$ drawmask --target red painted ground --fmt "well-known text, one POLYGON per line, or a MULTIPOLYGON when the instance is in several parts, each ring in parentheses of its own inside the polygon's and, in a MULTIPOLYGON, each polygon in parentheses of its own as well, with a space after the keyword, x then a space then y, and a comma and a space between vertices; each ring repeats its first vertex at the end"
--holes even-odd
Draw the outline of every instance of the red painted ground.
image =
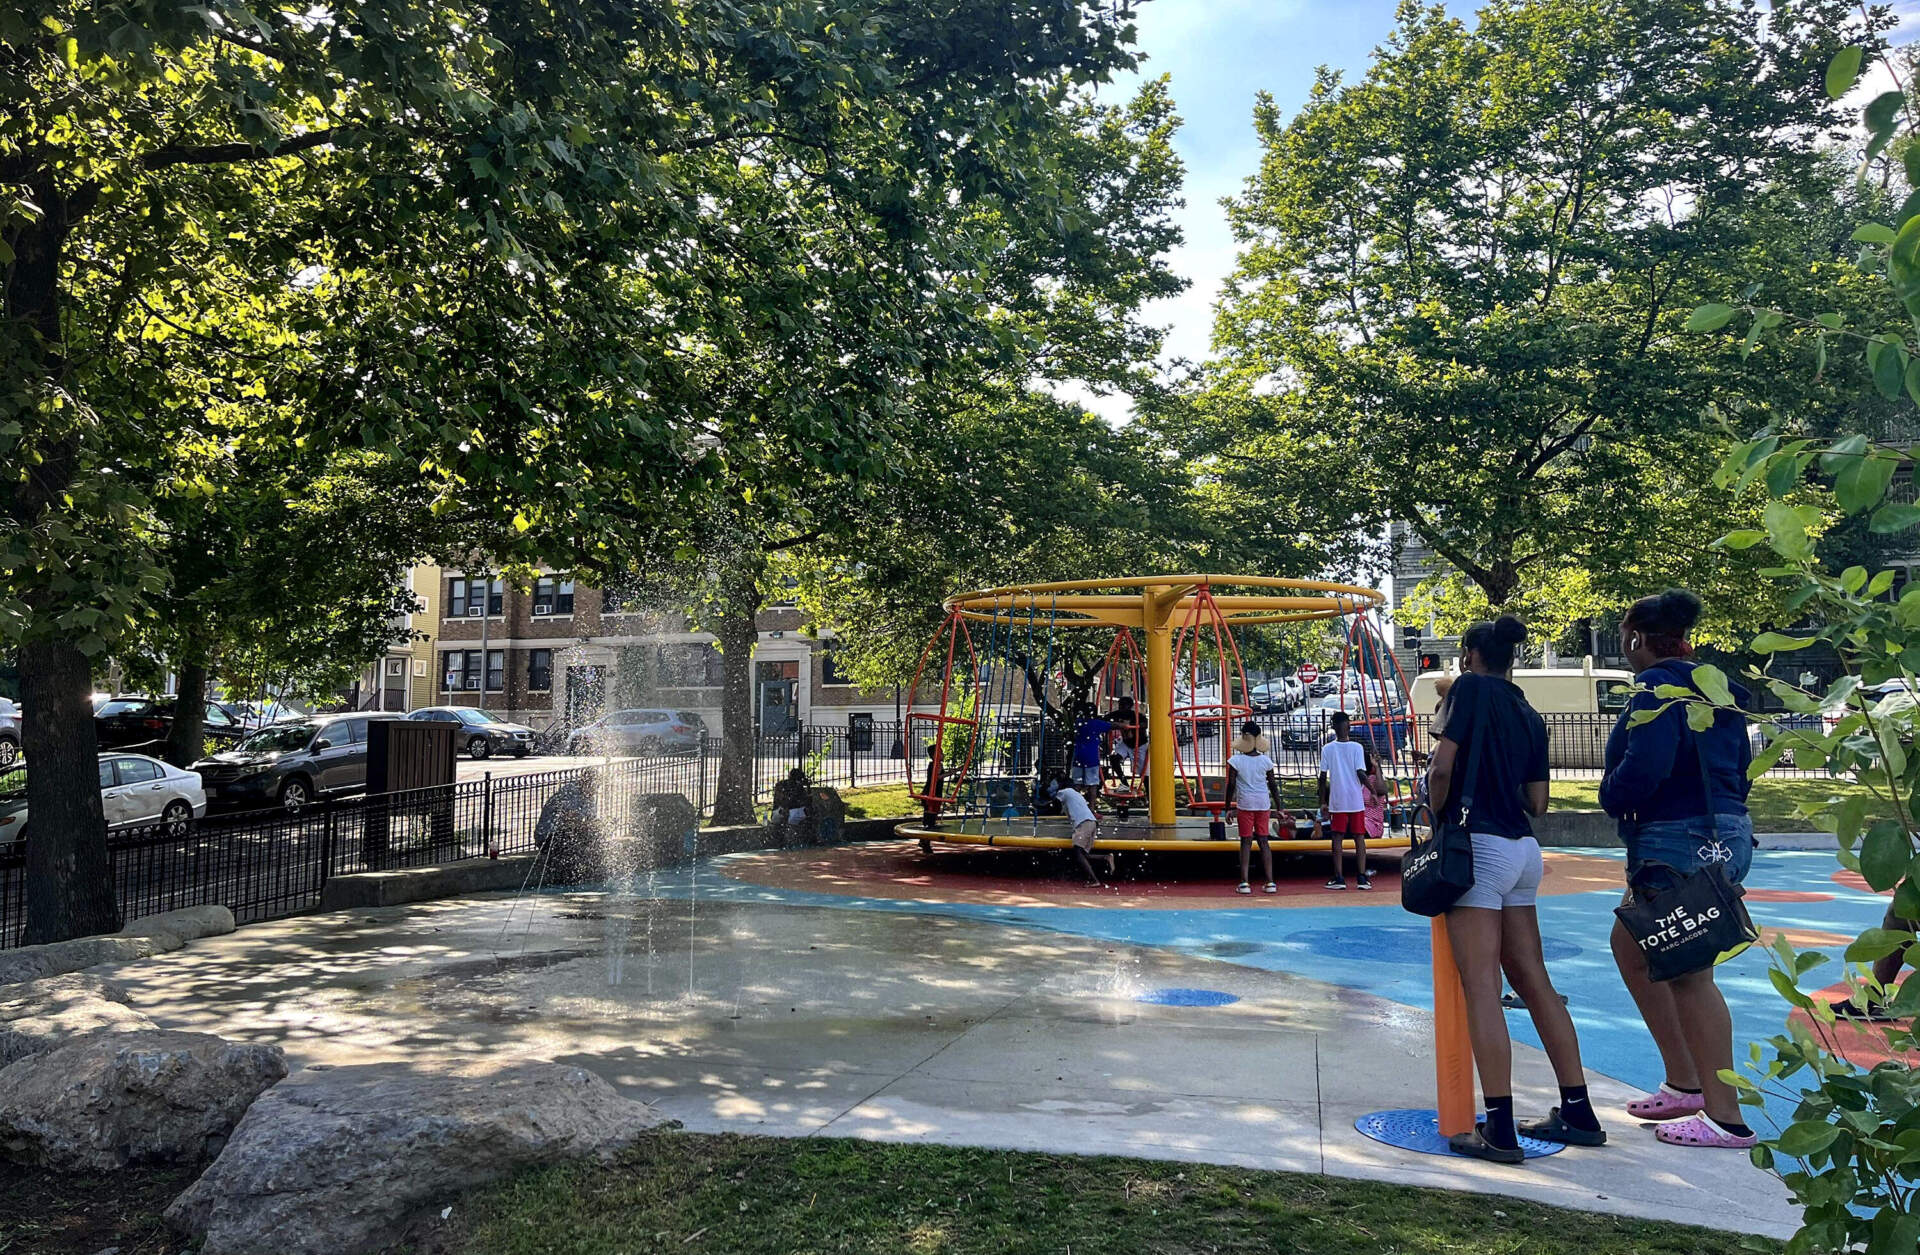
MULTIPOLYGON (((1920 1066, 1920 1051, 1909 1049, 1896 1050, 1887 1042, 1887 1030, 1904 1031, 1907 1025, 1874 1025, 1842 1020, 1829 1028, 1818 1023, 1804 1010, 1795 1008, 1790 1017, 1804 1026, 1835 1053, 1862 1068, 1870 1068, 1882 1062, 1896 1061, 1911 1067, 1920 1066)), ((1827 1001, 1843 1001, 1850 996, 1845 984, 1835 984, 1812 994, 1814 998, 1827 1001)))
MULTIPOLYGON (((1237 895, 1237 855, 1122 855, 1119 878, 1100 890, 1086 886, 1063 854, 1015 850, 941 851, 925 856, 911 840, 809 850, 773 852, 728 858, 718 864, 729 877, 747 883, 833 895, 990 905, 1121 906, 1131 909, 1235 909, 1362 905, 1399 900, 1398 854, 1392 852, 1376 861, 1372 892, 1325 890, 1329 869, 1326 857, 1276 858, 1277 895, 1260 893, 1260 862, 1256 851, 1252 864, 1255 892, 1250 896, 1237 895)), ((1551 852, 1543 893, 1572 893, 1619 886, 1621 871, 1618 861, 1551 852)))
POLYGON ((1834 900, 1834 895, 1826 892, 1758 889, 1746 889, 1744 896, 1749 902, 1774 903, 1806 903, 1830 901, 1834 900))
POLYGON ((1840 869, 1832 872, 1831 879, 1838 885, 1863 892, 1879 892, 1884 896, 1891 896, 1893 891, 1874 891, 1859 873, 1846 869, 1840 869))

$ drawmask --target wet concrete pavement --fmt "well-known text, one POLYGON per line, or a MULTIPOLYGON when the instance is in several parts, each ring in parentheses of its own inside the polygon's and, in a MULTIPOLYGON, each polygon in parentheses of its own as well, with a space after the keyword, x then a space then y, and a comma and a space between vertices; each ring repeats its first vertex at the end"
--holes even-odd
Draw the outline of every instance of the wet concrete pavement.
MULTIPOLYGON (((1617 1110, 1633 1089, 1596 1075, 1592 1087, 1614 1142, 1509 1168, 1395 1150, 1355 1133, 1352 1122, 1368 1111, 1433 1104, 1428 1016, 1399 1002, 1302 976, 1110 940, 940 915, 588 893, 482 898, 314 916, 249 927, 113 973, 160 1024, 283 1044, 295 1069, 389 1058, 422 1067, 480 1070, 526 1056, 579 1063, 696 1130, 842 1136, 1207 1161, 1502 1193, 1595 1210, 1784 1234, 1795 1219, 1778 1183, 1736 1154, 1664 1147, 1617 1110), (1161 988, 1206 988, 1238 999, 1218 1007, 1151 1005, 1136 996, 1161 988)), ((1544 1112, 1555 1092, 1543 1054, 1516 1042, 1516 1091, 1522 1112, 1544 1112)))

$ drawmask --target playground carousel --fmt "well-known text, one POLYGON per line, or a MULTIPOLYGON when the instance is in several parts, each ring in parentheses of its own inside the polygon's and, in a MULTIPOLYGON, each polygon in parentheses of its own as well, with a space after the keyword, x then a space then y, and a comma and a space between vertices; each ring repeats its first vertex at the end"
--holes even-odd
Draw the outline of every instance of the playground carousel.
MULTIPOLYGON (((1053 771, 1081 770, 1079 787, 1101 810, 1096 851, 1205 851, 1239 847, 1225 837, 1225 759, 1241 724, 1253 715, 1236 630, 1258 625, 1333 619, 1341 623, 1344 655, 1330 708, 1348 711, 1355 737, 1372 747, 1390 791, 1390 827, 1370 847, 1406 849, 1418 730, 1410 712, 1405 681, 1378 621, 1381 593, 1352 585, 1257 576, 1167 575, 1136 578, 1057 582, 961 593, 945 601, 946 619, 922 654, 905 729, 922 817, 896 828, 929 849, 936 845, 1063 849, 1071 844, 1069 822, 1050 811, 1045 781, 1053 771), (1097 750, 1098 768, 1085 765, 1089 745, 1097 750)), ((1313 805, 1292 805, 1293 826, 1274 833, 1276 850, 1324 850, 1325 841, 1311 839, 1313 805)), ((1318 764, 1317 744, 1291 773, 1310 777, 1318 764)), ((1311 796, 1311 779, 1294 781, 1305 792, 1287 797, 1311 796)))

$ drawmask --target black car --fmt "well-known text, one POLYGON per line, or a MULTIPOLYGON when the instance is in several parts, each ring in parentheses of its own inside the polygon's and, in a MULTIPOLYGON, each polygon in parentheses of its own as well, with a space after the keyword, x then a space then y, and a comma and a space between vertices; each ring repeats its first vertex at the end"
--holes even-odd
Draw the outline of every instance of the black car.
POLYGON ((368 771, 368 724, 374 720, 398 718, 379 714, 347 714, 279 723, 257 731, 233 748, 210 756, 192 765, 202 778, 210 808, 263 807, 278 806, 289 812, 298 812, 321 796, 365 790, 368 771))
POLYGON ((474 759, 485 759, 497 752, 509 753, 516 757, 525 757, 534 751, 534 733, 530 727, 500 720, 477 708, 461 706, 426 708, 412 712, 406 716, 409 720, 456 724, 456 743, 474 759))
MULTIPOLYGON (((97 702, 94 712, 97 742, 102 750, 154 745, 167 740, 178 704, 173 697, 120 696, 97 702)), ((245 725, 220 703, 209 701, 204 705, 203 736, 223 744, 237 744, 246 734, 245 725)))

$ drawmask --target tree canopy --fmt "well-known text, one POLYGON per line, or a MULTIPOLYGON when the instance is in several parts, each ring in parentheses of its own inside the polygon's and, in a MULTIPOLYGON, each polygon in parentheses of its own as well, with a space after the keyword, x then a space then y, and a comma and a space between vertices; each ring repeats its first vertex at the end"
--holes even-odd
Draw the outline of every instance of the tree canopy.
POLYGON ((1792 412, 1804 419, 1854 400, 1768 362, 1732 367, 1683 331, 1690 309, 1731 274, 1764 286, 1806 283, 1806 251, 1847 247, 1794 214, 1831 203, 1836 180, 1817 148, 1846 118, 1821 87, 1826 60, 1860 24, 1853 6, 1829 0, 1794 5, 1795 21, 1782 24, 1735 0, 1672 0, 1601 6, 1576 0, 1493 0, 1471 25, 1434 6, 1403 3, 1395 31, 1357 82, 1323 70, 1306 105, 1290 120, 1264 95, 1254 115, 1264 160, 1228 211, 1243 250, 1216 323, 1217 361, 1190 426, 1230 484, 1276 475, 1297 486, 1310 525, 1329 537, 1399 519, 1416 530, 1487 605, 1518 606, 1551 598, 1585 572, 1582 593, 1606 603, 1662 579, 1725 586, 1726 552, 1709 549, 1717 523, 1741 506, 1711 488, 1714 459, 1692 442, 1721 413, 1792 412))
POLYGON ((35 941, 113 925, 87 699, 92 661, 119 647, 181 572, 170 569, 160 518, 208 445, 237 439, 284 453, 366 449, 405 469, 439 515, 472 517, 501 559, 532 558, 557 534, 588 548, 683 512, 706 481, 697 453, 717 358, 749 336, 775 378, 787 354, 817 365, 823 343, 847 328, 817 315, 864 299, 869 319, 839 360, 842 386, 790 400, 785 419, 824 461, 853 458, 923 367, 999 342, 967 280, 991 237, 934 230, 975 205, 1049 214, 1058 186, 1043 159, 1064 91, 1133 65, 1127 6, 1067 0, 788 4, 767 0, 650 0, 637 4, 362 0, 330 6, 31 1, 0 13, 0 464, 0 631, 20 644, 35 821, 28 934, 35 941), (830 227, 840 246, 829 267, 815 251, 830 227))

